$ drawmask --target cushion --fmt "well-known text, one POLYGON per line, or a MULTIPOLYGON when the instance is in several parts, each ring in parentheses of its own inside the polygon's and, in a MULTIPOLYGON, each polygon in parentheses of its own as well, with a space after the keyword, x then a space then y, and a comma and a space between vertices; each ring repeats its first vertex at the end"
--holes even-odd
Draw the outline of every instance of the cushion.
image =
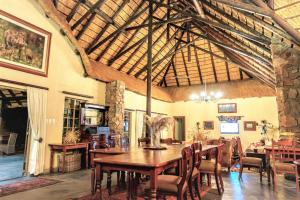
MULTIPOLYGON (((167 191, 167 192, 176 193, 178 192, 178 184, 180 183, 181 179, 181 177, 180 176, 166 175, 159 175, 157 179, 158 190, 167 191)), ((186 189, 187 185, 187 183, 185 183, 183 187, 183 189, 186 189)))
POLYGON ((242 163, 245 165, 250 165, 261 166, 262 164, 262 160, 261 158, 251 157, 242 157, 242 163))
MULTIPOLYGON (((200 172, 203 172, 201 171, 206 172, 204 171, 214 172, 215 170, 215 160, 202 160, 200 167, 200 172)), ((221 166, 218 162, 217 169, 218 167, 218 171, 221 170, 221 166)))
MULTIPOLYGON (((284 172, 295 172, 295 165, 291 163, 283 163, 276 161, 275 165, 276 169, 276 170, 284 172)), ((274 168, 274 162, 272 159, 270 163, 272 168, 274 168)))

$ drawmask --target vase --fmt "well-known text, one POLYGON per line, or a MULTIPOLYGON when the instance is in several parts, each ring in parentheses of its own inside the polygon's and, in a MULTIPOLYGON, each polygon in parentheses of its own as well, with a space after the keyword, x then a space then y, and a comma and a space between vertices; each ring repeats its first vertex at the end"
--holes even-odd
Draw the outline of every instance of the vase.
POLYGON ((159 131, 155 132, 154 131, 151 135, 151 144, 153 147, 157 147, 157 148, 161 147, 160 142, 160 137, 161 135, 159 131))

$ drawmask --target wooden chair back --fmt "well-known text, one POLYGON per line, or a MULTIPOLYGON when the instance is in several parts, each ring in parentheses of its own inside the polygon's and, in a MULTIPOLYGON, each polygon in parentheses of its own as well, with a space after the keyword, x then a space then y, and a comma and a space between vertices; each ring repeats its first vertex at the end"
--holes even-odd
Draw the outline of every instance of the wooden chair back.
POLYGON ((8 145, 10 146, 14 146, 16 143, 17 138, 18 134, 16 133, 10 133, 10 135, 8 141, 8 145))
POLYGON ((151 142, 151 139, 147 137, 143 137, 145 138, 138 138, 138 147, 145 146, 142 144, 147 144, 151 142))
POLYGON ((222 165, 221 161, 222 163, 222 152, 224 145, 223 143, 220 143, 217 147, 216 155, 215 156, 216 160, 215 165, 215 169, 219 169, 217 168, 218 166, 216 165, 221 164, 222 165))
POLYGON ((237 137, 236 139, 237 145, 237 149, 240 160, 243 156, 243 151, 240 137, 237 137))
POLYGON ((182 141, 176 139, 172 139, 172 144, 182 144, 182 141))
POLYGON ((179 188, 182 188, 185 182, 189 180, 191 176, 193 169, 193 152, 190 146, 183 148, 181 152, 182 156, 182 177, 179 184, 179 188))
POLYGON ((164 139, 160 139, 160 142, 166 144, 171 145, 172 143, 172 138, 166 138, 164 139))
POLYGON ((201 143, 200 143, 196 142, 198 143, 193 143, 191 147, 192 147, 193 155, 193 164, 194 162, 193 166, 197 168, 199 171, 200 169, 200 167, 202 159, 202 147, 201 143))
POLYGON ((272 140, 272 157, 273 161, 286 162, 290 162, 296 160, 296 144, 295 140, 283 139, 285 140, 280 140, 276 142, 277 141, 272 140))

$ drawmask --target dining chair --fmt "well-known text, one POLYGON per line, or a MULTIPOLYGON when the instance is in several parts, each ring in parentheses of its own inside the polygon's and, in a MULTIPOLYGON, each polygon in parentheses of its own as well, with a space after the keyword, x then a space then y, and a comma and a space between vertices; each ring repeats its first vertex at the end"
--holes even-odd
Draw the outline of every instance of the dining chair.
POLYGON ((238 136, 237 139, 238 150, 239 158, 239 162, 240 166, 239 175, 239 179, 243 178, 242 177, 243 169, 244 167, 255 168, 259 169, 260 177, 260 182, 262 182, 262 168, 263 160, 261 158, 251 157, 245 157, 243 151, 242 147, 241 140, 238 136))
POLYGON ((192 200, 194 200, 193 189, 193 185, 194 183, 196 194, 197 192, 198 199, 201 200, 201 192, 200 173, 200 168, 202 157, 202 147, 201 143, 193 143, 191 147, 192 147, 193 155, 193 166, 194 166, 192 174, 189 180, 189 189, 192 200))
MULTIPOLYGON (((201 176, 206 174, 207 176, 208 184, 210 187, 211 183, 211 175, 213 175, 215 176, 215 180, 217 187, 219 195, 221 195, 224 190, 224 186, 221 173, 222 167, 221 163, 220 163, 222 159, 222 150, 224 145, 223 143, 219 143, 217 147, 213 154, 214 155, 207 155, 209 156, 213 156, 214 159, 210 159, 210 158, 206 160, 202 160, 200 166, 200 174, 201 176)), ((202 185, 202 181, 200 181, 201 183, 202 185)))
POLYGON ((191 176, 193 169, 193 154, 192 150, 190 146, 183 148, 181 152, 182 156, 181 164, 182 168, 182 174, 178 176, 174 175, 159 175, 157 178, 157 182, 158 190, 159 194, 177 196, 177 200, 181 200, 187 197, 188 182, 191 176))
POLYGON ((296 160, 296 143, 294 139, 292 140, 284 139, 286 140, 280 140, 276 142, 276 141, 272 140, 272 149, 270 163, 270 168, 272 176, 274 188, 277 192, 277 185, 278 187, 277 180, 277 173, 279 173, 292 174, 296 176, 296 188, 298 193, 299 191, 299 179, 298 175, 297 166, 292 162, 296 160))
POLYGON ((138 138, 138 147, 140 147, 150 143, 151 141, 152 140, 148 137, 143 137, 145 138, 138 138))

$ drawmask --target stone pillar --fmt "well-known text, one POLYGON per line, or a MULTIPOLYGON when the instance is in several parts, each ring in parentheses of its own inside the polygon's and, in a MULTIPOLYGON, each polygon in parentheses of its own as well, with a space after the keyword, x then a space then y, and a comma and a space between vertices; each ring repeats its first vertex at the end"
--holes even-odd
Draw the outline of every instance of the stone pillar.
POLYGON ((291 44, 290 44, 275 37, 272 41, 271 47, 273 58, 273 65, 275 69, 276 79, 276 91, 277 101, 279 116, 279 124, 281 132, 286 131, 295 133, 299 141, 300 137, 300 47, 295 45, 292 48, 291 44))
POLYGON ((124 82, 120 81, 115 81, 108 83, 106 86, 106 105, 109 106, 108 117, 108 125, 111 131, 115 133, 118 137, 119 136, 123 135, 124 111, 124 98, 125 86, 124 82))

